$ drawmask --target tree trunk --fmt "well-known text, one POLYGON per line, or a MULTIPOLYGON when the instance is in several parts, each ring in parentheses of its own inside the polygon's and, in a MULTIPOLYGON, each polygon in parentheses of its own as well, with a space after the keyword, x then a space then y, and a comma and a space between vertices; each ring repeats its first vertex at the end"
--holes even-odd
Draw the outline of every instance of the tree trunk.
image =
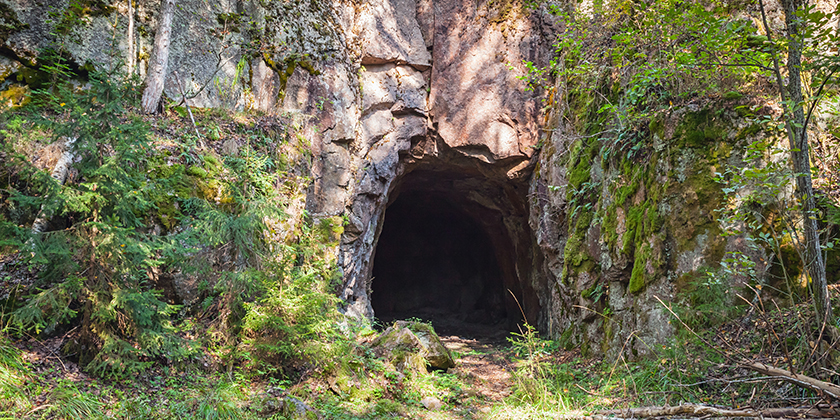
POLYGON ((815 202, 811 176, 809 146, 807 131, 805 125, 804 100, 802 90, 801 64, 802 46, 800 31, 801 18, 795 14, 806 2, 802 0, 782 0, 789 44, 787 69, 788 73, 788 90, 790 103, 786 105, 789 115, 786 121, 796 182, 796 191, 801 205, 805 240, 805 248, 804 253, 806 270, 810 278, 816 313, 821 327, 833 319, 827 289, 826 269, 821 250, 818 226, 815 211, 815 202))
MULTIPOLYGON (((67 177, 71 165, 75 156, 73 148, 76 138, 65 138, 64 149, 61 155, 51 173, 51 177, 60 185, 63 185, 67 177)), ((33 223, 31 230, 32 235, 36 235, 44 232, 53 216, 52 212, 47 210, 47 206, 43 204, 38 216, 33 223)))
POLYGON ((143 112, 150 114, 154 114, 158 112, 160 102, 164 87, 164 81, 167 69, 171 34, 171 26, 175 8, 175 0, 163 0, 156 34, 153 49, 145 82, 146 86, 142 98, 142 104, 143 112))
POLYGON ((134 36, 134 28, 135 24, 134 17, 134 8, 132 0, 128 0, 128 17, 127 52, 127 74, 129 78, 133 75, 135 66, 136 54, 136 48, 134 36))

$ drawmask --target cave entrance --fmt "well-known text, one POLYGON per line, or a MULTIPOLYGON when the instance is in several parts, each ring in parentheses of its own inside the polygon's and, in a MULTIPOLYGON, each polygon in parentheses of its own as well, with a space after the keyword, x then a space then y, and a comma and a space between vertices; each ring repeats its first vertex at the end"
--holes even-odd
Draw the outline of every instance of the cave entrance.
POLYGON ((392 195, 393 200, 386 210, 381 232, 376 245, 372 269, 371 302, 376 317, 386 323, 396 319, 418 318, 431 321, 439 333, 480 337, 506 335, 523 321, 517 300, 522 301, 522 287, 517 266, 516 238, 511 238, 509 222, 514 218, 514 224, 527 227, 527 215, 513 210, 517 207, 524 209, 524 202, 518 206, 497 204, 510 198, 499 186, 487 185, 481 179, 426 171, 418 171, 407 175, 392 195))

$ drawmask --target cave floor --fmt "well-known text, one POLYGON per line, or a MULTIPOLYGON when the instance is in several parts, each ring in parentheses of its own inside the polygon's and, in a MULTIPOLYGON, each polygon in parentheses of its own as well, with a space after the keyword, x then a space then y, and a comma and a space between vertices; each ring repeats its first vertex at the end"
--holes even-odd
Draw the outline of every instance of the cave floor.
POLYGON ((511 335, 506 320, 491 320, 483 322, 464 316, 437 308, 423 308, 411 312, 392 314, 379 318, 379 323, 383 329, 395 320, 418 320, 430 323, 441 337, 450 336, 476 340, 483 343, 504 344, 511 335))

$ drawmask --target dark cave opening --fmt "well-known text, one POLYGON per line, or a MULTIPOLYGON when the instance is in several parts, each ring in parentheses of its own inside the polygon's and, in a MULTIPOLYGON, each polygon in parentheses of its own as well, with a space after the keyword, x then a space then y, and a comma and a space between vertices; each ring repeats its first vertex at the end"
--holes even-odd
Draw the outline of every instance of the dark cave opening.
POLYGON ((522 289, 517 270, 517 252, 504 222, 506 214, 498 208, 477 203, 476 196, 505 200, 507 195, 493 187, 481 187, 478 179, 461 179, 457 176, 422 171, 410 174, 396 191, 395 198, 386 210, 382 229, 375 249, 371 285, 371 303, 377 318, 384 323, 397 319, 417 318, 432 322, 438 333, 489 337, 495 334, 506 334, 523 321, 517 300, 522 300, 522 289))

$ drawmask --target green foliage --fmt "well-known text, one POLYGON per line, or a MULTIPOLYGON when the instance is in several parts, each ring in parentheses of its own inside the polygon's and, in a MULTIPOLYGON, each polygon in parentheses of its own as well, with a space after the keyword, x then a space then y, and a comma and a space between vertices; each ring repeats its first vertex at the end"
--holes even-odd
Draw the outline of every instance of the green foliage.
MULTIPOLYGON (((206 335, 192 329, 213 354, 232 364, 241 361, 249 376, 293 377, 339 368, 352 358, 351 341, 341 326, 334 289, 337 278, 331 251, 343 228, 341 217, 317 221, 289 220, 282 210, 292 200, 301 199, 307 180, 282 171, 295 169, 293 162, 277 163, 273 140, 258 138, 240 147, 237 154, 222 157, 196 149, 194 137, 164 148, 154 143, 149 126, 133 113, 136 87, 119 83, 112 75, 93 73, 87 90, 63 81, 71 72, 61 60, 55 65, 55 83, 37 92, 32 106, 2 120, 4 145, 10 159, 0 164, 3 173, 15 174, 0 186, 9 206, 0 208, 0 229, 11 234, 3 239, 3 246, 19 250, 25 264, 37 270, 40 279, 11 315, 8 332, 50 336, 78 326, 74 338, 63 350, 77 353, 87 372, 106 378, 130 378, 155 367, 156 361, 183 367, 198 344, 181 339, 183 328, 203 328, 190 321, 192 308, 218 309, 206 335), (46 172, 35 169, 21 151, 30 147, 19 142, 31 133, 46 133, 56 141, 73 138, 74 174, 67 184, 59 185, 46 172), (205 276, 200 305, 179 308, 164 300, 157 277, 180 271, 205 276), (46 232, 34 235, 25 227, 39 213, 52 220, 46 232)), ((220 383, 198 390, 187 387, 163 407, 151 401, 128 398, 112 416, 119 418, 253 418, 244 409, 241 385, 220 383)), ((50 398, 39 410, 46 416, 74 418, 100 416, 103 399, 66 383, 50 390, 50 398)), ((13 385, 23 376, 3 375, 13 385)))
POLYGON ((245 418, 245 414, 236 403, 244 398, 244 394, 235 383, 221 382, 214 387, 208 389, 199 395, 197 405, 195 412, 196 417, 206 420, 236 420, 245 418))
MULTIPOLYGON (((43 119, 35 115, 35 125, 53 134, 54 142, 72 138, 72 153, 81 160, 75 165, 78 182, 61 185, 44 173, 24 166, 29 178, 28 191, 9 189, 10 199, 19 206, 40 207, 40 213, 65 224, 66 228, 32 235, 28 231, 16 230, 17 245, 30 248, 29 263, 41 267, 38 287, 23 306, 11 315, 10 325, 17 329, 48 333, 80 316, 83 326, 81 360, 91 371, 104 375, 126 375, 141 371, 156 357, 180 360, 188 354, 174 331, 169 318, 177 308, 162 301, 149 283, 148 272, 164 264, 166 255, 175 252, 178 239, 158 237, 144 229, 147 216, 157 208, 149 196, 148 169, 150 145, 147 126, 140 118, 129 114, 125 106, 136 99, 136 89, 119 81, 113 74, 93 72, 90 76, 88 89, 80 90, 73 84, 62 79, 70 70, 61 59, 48 66, 57 77, 52 86, 34 92, 34 102, 40 111, 49 115, 43 119)), ((26 159, 19 157, 17 163, 23 166, 26 159)))
POLYGON ((54 11, 50 12, 50 19, 53 24, 53 29, 54 34, 64 37, 70 37, 73 41, 78 42, 82 41, 75 31, 79 27, 87 26, 90 17, 107 15, 113 12, 115 8, 108 1, 102 0, 71 0, 63 11, 59 12, 54 11))
POLYGON ((94 396, 90 394, 80 391, 76 386, 70 383, 62 383, 51 390, 47 398, 48 403, 38 407, 38 418, 81 419, 94 419, 105 418, 103 410, 103 403, 94 396))
MULTIPOLYGON (((726 226, 725 236, 744 235, 746 246, 756 251, 763 251, 775 256, 771 264, 778 268, 767 271, 779 275, 779 279, 760 277, 756 270, 756 262, 739 252, 731 252, 723 259, 719 275, 729 276, 743 275, 753 284, 762 288, 769 279, 769 287, 789 298, 798 298, 798 276, 805 264, 799 254, 790 255, 791 244, 798 244, 801 236, 800 227, 800 205, 792 194, 793 173, 786 161, 787 151, 775 145, 772 138, 754 141, 748 146, 741 162, 725 169, 723 173, 716 174, 716 181, 720 183, 727 198, 726 205, 718 210, 721 225, 726 226)), ((758 118, 761 124, 777 126, 772 119, 763 116, 758 118)))
POLYGON ((555 390, 550 381, 550 374, 551 366, 542 359, 550 352, 552 342, 542 339, 536 329, 526 323, 520 333, 512 333, 512 337, 507 338, 513 353, 519 357, 518 367, 514 374, 515 384, 512 395, 520 403, 526 403, 540 410, 546 410, 553 406, 558 406, 568 410, 568 402, 560 395, 558 399, 554 394, 555 390))
POLYGON ((711 272, 707 272, 702 275, 693 276, 687 273, 688 281, 678 297, 685 303, 677 311, 681 320, 694 330, 713 328, 731 319, 738 312, 738 307, 733 305, 734 296, 730 295, 728 285, 723 282, 720 275, 711 272))
POLYGON ((258 371, 269 373, 292 361, 302 361, 323 369, 333 369, 335 360, 347 352, 349 343, 339 327, 338 299, 332 292, 338 277, 332 264, 328 263, 318 252, 327 252, 323 245, 313 243, 312 229, 304 226, 297 246, 287 248, 280 259, 267 263, 262 271, 254 273, 259 297, 253 302, 246 303, 242 329, 243 343, 252 368, 258 371))
MULTIPOLYGON (((615 2, 608 6, 597 6, 592 20, 585 11, 568 12, 555 6, 550 7, 565 23, 566 28, 554 45, 556 56, 548 67, 565 87, 570 121, 603 121, 612 126, 613 149, 625 150, 635 155, 640 152, 640 131, 649 119, 675 102, 686 100, 697 95, 712 95, 729 90, 755 71, 744 67, 722 65, 731 54, 740 59, 744 35, 756 32, 750 21, 734 19, 721 2, 707 2, 670 0, 649 3, 615 2), (594 97, 583 93, 594 86, 596 90, 594 97)), ((546 69, 538 69, 542 75, 546 69)))
POLYGON ((17 410, 25 409, 28 405, 23 391, 23 385, 26 378, 25 371, 26 367, 17 349, 10 345, 7 339, 4 335, 0 335, 0 419, 14 418, 13 413, 17 410))
POLYGON ((287 174, 290 162, 277 163, 274 140, 253 133, 237 153, 218 157, 214 152, 195 150, 196 138, 188 136, 171 148, 155 145, 150 127, 134 111, 138 97, 138 87, 112 73, 92 72, 84 90, 69 80, 74 76, 67 62, 57 53, 43 67, 51 73, 50 83, 34 93, 32 106, 4 119, 1 135, 15 140, 3 144, 10 158, 0 166, 4 173, 15 174, 2 188, 8 205, 0 215, 0 231, 8 234, 1 245, 18 249, 28 265, 38 270, 39 280, 12 314, 7 329, 14 333, 30 332, 47 336, 79 326, 77 338, 65 350, 77 352, 86 371, 103 377, 124 378, 140 372, 159 361, 186 362, 197 346, 182 339, 173 316, 186 310, 163 299, 159 277, 178 272, 205 275, 201 307, 220 309, 205 344, 231 362, 242 361, 257 374, 296 375, 301 365, 332 366, 330 358, 342 355, 349 341, 339 330, 337 299, 333 292, 336 275, 330 251, 342 229, 342 219, 307 222, 287 219, 282 209, 305 189, 306 179, 287 174), (75 160, 72 179, 62 185, 30 164, 20 141, 31 133, 45 133, 54 141, 70 144, 75 160), (45 233, 37 233, 24 228, 38 214, 52 222, 45 233))

